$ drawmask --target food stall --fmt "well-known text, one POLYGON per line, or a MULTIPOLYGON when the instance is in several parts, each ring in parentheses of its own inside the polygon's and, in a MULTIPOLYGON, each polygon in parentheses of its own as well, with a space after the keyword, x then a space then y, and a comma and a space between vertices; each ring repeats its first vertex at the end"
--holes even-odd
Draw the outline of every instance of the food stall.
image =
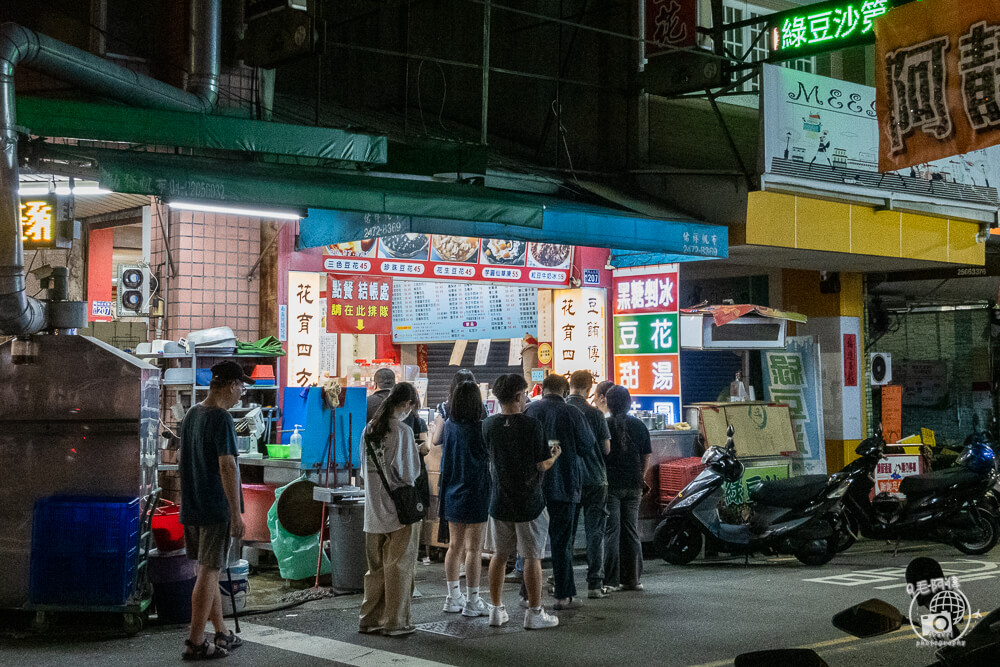
MULTIPOLYGON (((748 502, 750 491, 765 480, 788 478, 802 460, 815 458, 818 449, 808 445, 817 443, 822 451, 822 402, 818 374, 818 360, 811 357, 804 363, 801 348, 806 342, 786 336, 787 321, 805 322, 804 316, 755 306, 744 305, 675 310, 677 320, 670 320, 671 312, 660 310, 653 317, 630 310, 632 303, 618 303, 623 313, 616 316, 616 365, 636 362, 640 376, 633 382, 640 392, 656 386, 655 363, 677 362, 676 403, 670 393, 640 402, 639 416, 650 426, 653 452, 646 480, 652 491, 645 496, 640 506, 640 536, 645 542, 651 539, 663 506, 702 470, 699 458, 707 446, 724 444, 726 430, 731 424, 736 430, 737 451, 747 467, 743 479, 727 488, 727 504, 738 505, 748 502), (684 374, 679 359, 668 355, 681 350, 710 350, 736 352, 743 356, 743 369, 749 368, 748 353, 760 351, 765 367, 776 371, 764 391, 771 401, 754 401, 750 390, 735 376, 730 391, 718 386, 718 392, 731 394, 730 402, 711 401, 684 404, 684 421, 679 421, 679 386, 684 374), (641 346, 630 355, 618 356, 620 349, 631 342, 629 323, 637 323, 639 342, 652 324, 645 321, 678 323, 671 331, 678 332, 674 346, 658 350, 641 346), (805 377, 797 377, 793 387, 778 386, 782 367, 805 377), (793 354, 793 360, 766 357, 771 353, 793 354), (816 429, 819 414, 819 436, 807 429, 816 429), (670 427, 670 416, 677 422, 670 427)), ((625 275, 622 282, 636 278, 625 275)))

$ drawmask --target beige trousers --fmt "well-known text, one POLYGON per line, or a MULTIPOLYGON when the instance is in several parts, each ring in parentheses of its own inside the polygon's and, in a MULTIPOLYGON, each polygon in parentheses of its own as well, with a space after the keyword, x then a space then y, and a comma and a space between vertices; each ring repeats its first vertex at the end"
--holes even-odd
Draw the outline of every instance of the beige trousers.
POLYGON ((366 533, 366 553, 368 570, 364 578, 364 598, 360 613, 360 627, 364 630, 380 628, 390 631, 410 626, 410 608, 417 554, 419 549, 420 525, 419 521, 388 534, 366 533))

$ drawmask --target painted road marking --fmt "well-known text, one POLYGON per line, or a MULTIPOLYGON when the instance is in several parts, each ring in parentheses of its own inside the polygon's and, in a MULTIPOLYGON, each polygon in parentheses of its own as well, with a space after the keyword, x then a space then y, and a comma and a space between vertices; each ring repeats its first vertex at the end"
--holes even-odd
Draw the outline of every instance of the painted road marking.
MULTIPOLYGON (((883 586, 872 586, 880 591, 905 586, 905 581, 900 584, 899 579, 905 579, 905 567, 886 567, 863 570, 856 570, 846 573, 824 577, 803 579, 806 582, 850 587, 877 584, 888 584, 883 586)), ((1000 563, 967 559, 958 559, 957 561, 941 562, 942 569, 946 577, 957 576, 960 582, 966 582, 994 578, 1000 576, 1000 563)))
POLYGON ((273 627, 242 622, 240 636, 243 640, 287 651, 357 667, 446 667, 450 667, 445 663, 441 663, 312 635, 289 631, 273 627))

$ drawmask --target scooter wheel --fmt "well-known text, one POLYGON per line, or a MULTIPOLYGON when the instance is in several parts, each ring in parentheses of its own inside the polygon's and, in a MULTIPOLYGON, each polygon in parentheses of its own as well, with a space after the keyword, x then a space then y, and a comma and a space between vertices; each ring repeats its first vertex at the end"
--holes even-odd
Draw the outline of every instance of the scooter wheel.
POLYGON ((697 527, 687 522, 662 522, 654 533, 653 541, 657 552, 666 562, 676 565, 685 565, 690 563, 698 556, 702 549, 703 537, 697 527))
POLYGON ((981 529, 981 539, 970 541, 955 540, 954 546, 966 555, 979 555, 987 553, 994 548, 1000 538, 1000 524, 995 514, 984 507, 974 507, 974 518, 981 529))
POLYGON ((799 561, 808 566, 815 567, 821 566, 829 562, 836 555, 837 551, 836 536, 836 537, 809 541, 805 543, 794 555, 799 561))
POLYGON ((858 520, 850 513, 845 511, 840 514, 834 527, 837 532, 835 536, 835 549, 836 553, 840 553, 848 549, 855 544, 860 533, 860 528, 858 520))

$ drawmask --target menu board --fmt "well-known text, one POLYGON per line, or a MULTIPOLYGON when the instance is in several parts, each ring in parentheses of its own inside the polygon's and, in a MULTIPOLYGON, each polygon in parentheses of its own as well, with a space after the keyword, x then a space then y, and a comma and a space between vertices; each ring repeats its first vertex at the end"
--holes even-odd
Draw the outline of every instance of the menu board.
POLYGON ((324 268, 328 272, 399 276, 423 280, 454 280, 520 284, 533 284, 555 287, 568 286, 572 264, 573 245, 534 243, 525 241, 408 233, 332 245, 324 246, 324 268))
POLYGON ((394 343, 422 343, 438 341, 521 338, 527 333, 536 333, 538 324, 537 291, 535 287, 395 280, 393 284, 392 303, 392 339, 394 343))

